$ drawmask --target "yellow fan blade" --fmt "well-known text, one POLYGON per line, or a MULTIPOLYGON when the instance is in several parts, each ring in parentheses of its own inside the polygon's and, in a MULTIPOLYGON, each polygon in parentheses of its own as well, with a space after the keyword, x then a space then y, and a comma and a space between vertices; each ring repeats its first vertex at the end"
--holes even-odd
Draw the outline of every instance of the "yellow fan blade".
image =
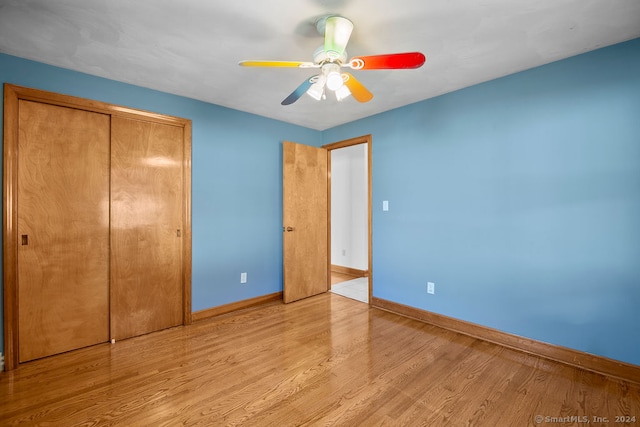
POLYGON ((316 66, 311 62, 289 61, 282 61, 260 60, 246 60, 244 61, 240 61, 239 64, 240 66, 251 67, 289 67, 308 68, 312 68, 316 66))
POLYGON ((373 94, 366 89, 355 77, 349 73, 344 73, 347 77, 346 81, 345 79, 345 84, 353 96, 357 101, 362 103, 370 101, 373 97, 373 94))

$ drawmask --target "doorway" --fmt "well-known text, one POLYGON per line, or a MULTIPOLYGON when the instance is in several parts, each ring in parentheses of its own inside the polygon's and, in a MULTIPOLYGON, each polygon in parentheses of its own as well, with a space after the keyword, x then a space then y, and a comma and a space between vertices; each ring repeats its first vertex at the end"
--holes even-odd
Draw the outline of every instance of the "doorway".
POLYGON ((329 290, 340 295, 366 303, 370 303, 372 296, 371 253, 371 135, 359 137, 323 146, 328 151, 329 187, 329 265, 330 273, 329 290))

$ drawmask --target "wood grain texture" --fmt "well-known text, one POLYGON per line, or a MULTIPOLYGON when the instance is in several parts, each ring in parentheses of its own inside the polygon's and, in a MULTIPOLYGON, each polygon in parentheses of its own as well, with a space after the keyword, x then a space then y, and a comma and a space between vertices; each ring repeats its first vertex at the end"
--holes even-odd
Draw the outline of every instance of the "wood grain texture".
POLYGON ((323 149, 290 142, 283 142, 283 225, 286 229, 283 233, 284 273, 283 300, 287 303, 328 291, 328 279, 329 264, 328 233, 327 151, 323 149), (292 230, 286 231, 289 226, 292 230))
POLYGON ((332 271, 330 274, 331 285, 335 285, 335 284, 347 281, 353 280, 357 278, 357 276, 350 275, 336 272, 332 271))
POLYGON ((4 353, 6 370, 14 369, 18 364, 18 319, 17 254, 18 241, 17 212, 18 151, 19 98, 13 86, 5 83, 4 88, 3 158, 3 275, 4 353))
POLYGON ((182 248, 183 218, 183 128, 176 126, 117 117, 112 118, 111 141, 111 338, 119 340, 183 324, 182 248))
POLYGON ((192 281, 192 124, 190 120, 183 119, 180 125, 183 129, 183 140, 182 179, 183 185, 182 189, 183 193, 182 210, 183 229, 182 238, 182 266, 183 324, 187 325, 192 322, 192 289, 191 285, 192 281))
POLYGON ((239 311, 277 301, 282 301, 283 297, 283 293, 281 292, 274 293, 248 299, 210 308, 192 313, 192 319, 194 322, 230 313, 239 311))
POLYGON ((5 83, 5 94, 9 91, 9 96, 19 99, 52 104, 60 106, 105 114, 139 120, 149 121, 159 123, 170 124, 183 127, 189 124, 190 120, 178 117, 165 115, 163 114, 111 104, 99 101, 31 88, 5 83))
MULTIPOLYGON (((188 425, 298 426, 305 425, 376 426, 517 426, 560 425, 554 422, 537 424, 534 417, 588 416, 609 417, 610 423, 589 422, 593 426, 614 425, 637 426, 640 413, 640 386, 516 351, 369 306, 334 294, 326 293, 290 304, 275 303, 119 342, 114 345, 103 344, 27 363, 10 372, 0 373, 0 417, 5 425, 125 425, 129 426, 188 425), (636 422, 613 423, 616 416, 636 416, 636 422)), ((561 425, 587 425, 567 422, 561 425)))
POLYGON ((18 286, 18 242, 20 237, 18 233, 18 145, 19 135, 18 128, 19 102, 26 101, 53 105, 118 117, 178 127, 183 129, 183 141, 182 175, 180 178, 183 188, 182 215, 183 213, 181 268, 182 288, 182 315, 183 323, 187 324, 191 322, 191 261, 192 257, 191 246, 192 241, 191 230, 191 121, 187 119, 164 115, 76 97, 13 85, 4 83, 4 122, 3 175, 4 179, 3 192, 3 246, 4 252, 3 261, 5 370, 11 370, 18 366, 19 329, 18 286))
POLYGON ((109 115, 21 100, 19 104, 18 223, 18 235, 24 236, 18 247, 19 353, 21 362, 108 341, 109 334, 109 115))
POLYGON ((355 278, 362 277, 367 277, 368 275, 368 271, 347 267, 336 265, 331 265, 331 267, 330 271, 333 273, 339 273, 347 275, 352 276, 355 278))
POLYGON ((420 320, 434 325, 500 345, 584 369, 640 384, 640 367, 619 361, 527 338, 507 333, 491 328, 393 302, 374 297, 372 305, 378 308, 420 320))

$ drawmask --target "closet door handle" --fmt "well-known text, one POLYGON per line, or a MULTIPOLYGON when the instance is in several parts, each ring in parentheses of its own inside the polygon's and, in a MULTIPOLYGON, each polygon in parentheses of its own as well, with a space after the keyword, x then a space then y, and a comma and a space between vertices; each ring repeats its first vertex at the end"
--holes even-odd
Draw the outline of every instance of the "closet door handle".
POLYGON ((22 243, 21 243, 24 247, 24 245, 28 245, 28 235, 25 234, 21 235, 21 237, 22 243))
POLYGON ((181 237, 181 230, 179 229, 177 229, 176 234, 177 237, 181 237))

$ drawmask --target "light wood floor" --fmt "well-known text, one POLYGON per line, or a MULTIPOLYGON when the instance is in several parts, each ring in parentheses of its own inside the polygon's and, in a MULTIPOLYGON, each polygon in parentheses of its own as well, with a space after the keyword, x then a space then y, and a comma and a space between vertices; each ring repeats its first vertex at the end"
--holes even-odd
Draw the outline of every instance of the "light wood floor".
POLYGON ((71 426, 118 425, 134 426, 221 425, 285 426, 290 425, 491 426, 582 425, 563 417, 589 417, 591 426, 640 426, 640 385, 612 379, 514 351, 376 309, 340 296, 329 293, 287 305, 277 303, 119 342, 100 345, 24 364, 15 371, 0 373, 0 424, 71 426), (636 422, 619 423, 623 416, 636 417, 636 422), (592 422, 593 417, 608 417, 609 423, 592 422), (543 423, 536 423, 535 416, 541 416, 543 423))
POLYGON ((331 283, 332 285, 346 281, 352 280, 360 276, 355 276, 347 274, 331 271, 331 283))

